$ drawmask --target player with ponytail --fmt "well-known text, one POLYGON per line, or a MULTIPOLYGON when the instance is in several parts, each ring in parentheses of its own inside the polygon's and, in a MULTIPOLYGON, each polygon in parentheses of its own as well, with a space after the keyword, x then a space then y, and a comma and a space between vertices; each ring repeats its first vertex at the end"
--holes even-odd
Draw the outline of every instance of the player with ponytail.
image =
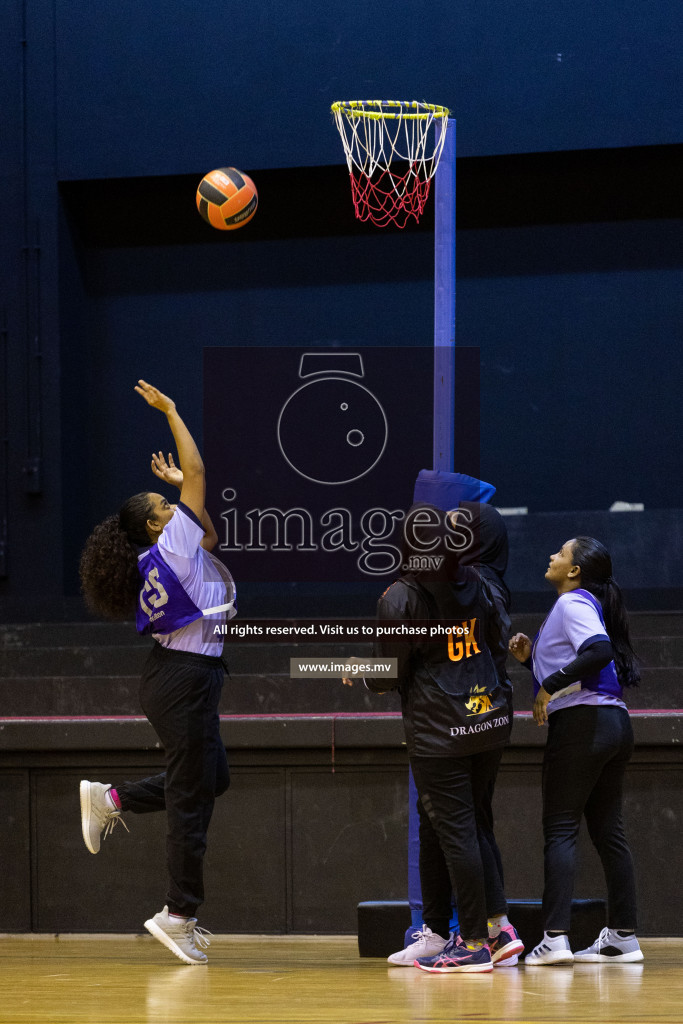
POLYGON ((597 598, 601 605, 607 633, 613 648, 613 654, 617 676, 622 686, 628 687, 639 683, 640 679, 636 656, 631 643, 629 622, 621 591, 612 574, 612 562, 608 551, 601 543, 593 538, 581 536, 574 540, 573 558, 581 568, 581 586, 597 598))
POLYGON ((204 898, 203 865, 208 827, 215 800, 229 785, 228 762, 221 738, 218 707, 224 675, 220 622, 235 614, 235 589, 229 571, 209 553, 218 539, 205 507, 205 467, 194 441, 171 399, 141 379, 135 389, 151 407, 165 415, 177 448, 179 466, 160 452, 152 455, 151 469, 159 479, 180 489, 180 498, 176 506, 156 492, 139 492, 127 500, 119 511, 97 526, 85 544, 80 566, 83 590, 90 609, 107 619, 135 619, 138 632, 155 640, 143 669, 140 688, 141 706, 165 750, 166 771, 148 778, 110 785, 82 780, 80 786, 82 835, 88 851, 98 854, 101 840, 123 821, 122 813, 143 814, 160 810, 167 814, 167 863, 169 879, 166 907, 144 923, 147 930, 188 965, 207 963, 203 949, 209 944, 194 915, 204 898))
POLYGON ((517 634, 510 640, 510 652, 533 672, 535 699, 532 713, 538 725, 549 724, 543 766, 544 892, 543 896, 544 938, 525 958, 526 965, 568 964, 573 962, 624 963, 643 960, 636 934, 636 900, 633 865, 622 822, 623 777, 634 746, 632 726, 623 697, 623 688, 637 684, 640 678, 621 591, 613 577, 611 558, 605 546, 593 538, 580 536, 566 542, 551 558, 545 577, 556 589, 558 597, 532 644, 525 634, 517 634), (608 889, 608 923, 591 947, 572 954, 568 941, 575 866, 576 841, 581 820, 584 814, 591 839, 601 859, 608 889))

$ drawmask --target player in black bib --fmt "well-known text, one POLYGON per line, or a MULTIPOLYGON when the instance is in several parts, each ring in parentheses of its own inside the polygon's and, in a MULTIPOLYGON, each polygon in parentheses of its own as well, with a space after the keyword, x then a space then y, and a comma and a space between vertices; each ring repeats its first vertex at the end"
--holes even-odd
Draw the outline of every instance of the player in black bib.
MULTIPOLYGON (((378 627, 428 624, 433 635, 409 640, 379 638, 376 655, 397 658, 399 687, 409 758, 419 797, 420 833, 420 870, 424 923, 435 943, 432 955, 416 956, 415 965, 432 973, 490 973, 493 962, 517 955, 524 947, 508 919, 499 858, 492 829, 491 796, 503 749, 511 729, 511 708, 504 668, 507 641, 492 589, 479 570, 458 557, 463 547, 445 513, 430 505, 413 506, 405 520, 402 559, 405 574, 382 595, 378 604, 378 627), (456 893, 461 935, 448 939, 452 892, 456 893), (489 921, 496 921, 495 936, 489 938, 489 921)), ((385 680, 366 685, 381 692, 388 688, 385 680)))

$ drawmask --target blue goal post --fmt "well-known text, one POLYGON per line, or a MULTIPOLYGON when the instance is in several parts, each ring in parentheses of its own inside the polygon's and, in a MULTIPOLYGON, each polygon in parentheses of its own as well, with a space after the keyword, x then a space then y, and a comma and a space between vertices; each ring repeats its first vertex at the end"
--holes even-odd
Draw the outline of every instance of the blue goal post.
MULTIPOLYGON (((449 118, 445 125, 446 137, 434 180, 435 222, 434 265, 434 390, 433 413, 433 469, 440 474, 453 474, 454 465, 456 284, 455 273, 456 231, 456 120, 449 118)), ((422 899, 419 872, 419 820, 417 808, 417 794, 412 773, 409 769, 409 803, 408 888, 411 925, 405 936, 405 945, 410 944, 412 933, 422 925, 422 899)), ((432 481, 421 481, 419 500, 434 501, 437 475, 432 481)), ((457 913, 454 908, 451 928, 457 932, 457 913)), ((437 131, 445 130, 437 125, 437 131)))

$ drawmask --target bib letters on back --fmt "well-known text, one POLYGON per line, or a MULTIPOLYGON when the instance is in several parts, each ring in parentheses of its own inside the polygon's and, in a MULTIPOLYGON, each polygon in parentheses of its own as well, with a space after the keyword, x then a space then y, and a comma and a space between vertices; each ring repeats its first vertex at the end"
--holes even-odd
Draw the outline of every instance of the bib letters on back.
POLYGON ((136 611, 136 627, 139 634, 158 633, 164 635, 174 632, 201 617, 203 613, 188 596, 176 575, 164 560, 156 544, 138 557, 138 569, 142 578, 136 611))

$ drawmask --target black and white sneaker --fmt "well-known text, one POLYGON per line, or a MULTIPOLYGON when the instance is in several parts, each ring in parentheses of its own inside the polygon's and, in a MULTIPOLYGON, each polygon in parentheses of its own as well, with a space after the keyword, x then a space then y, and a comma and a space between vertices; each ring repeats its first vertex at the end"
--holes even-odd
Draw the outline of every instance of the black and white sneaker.
POLYGON ((625 936, 620 935, 616 929, 603 928, 595 942, 589 948, 574 953, 574 959, 578 962, 603 963, 633 963, 642 961, 644 957, 637 939, 633 934, 625 936))
POLYGON ((526 956, 523 963, 527 966, 556 965, 568 965, 573 963, 574 957, 570 947, 567 935, 551 936, 544 932, 544 939, 526 956))

